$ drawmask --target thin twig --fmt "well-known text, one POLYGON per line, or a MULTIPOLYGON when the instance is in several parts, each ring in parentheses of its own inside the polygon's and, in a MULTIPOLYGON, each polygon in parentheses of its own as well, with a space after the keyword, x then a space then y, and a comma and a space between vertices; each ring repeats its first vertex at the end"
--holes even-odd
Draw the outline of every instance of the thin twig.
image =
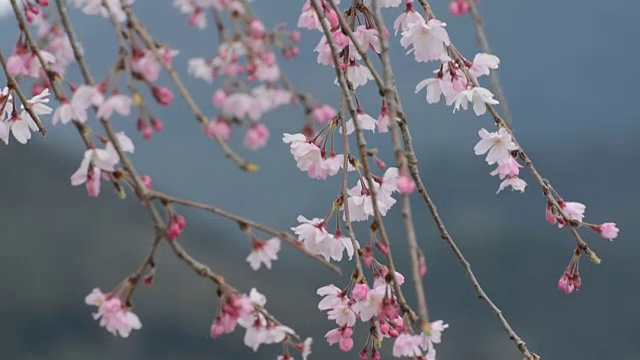
MULTIPOLYGON (((469 7, 471 17, 474 24, 477 40, 484 52, 490 54, 491 50, 483 25, 483 20, 475 0, 467 0, 469 7)), ((489 74, 491 90, 495 93, 498 98, 503 115, 509 128, 512 128, 512 122, 506 96, 500 84, 498 70, 494 69, 489 74)))
MULTIPOLYGON (((388 238, 382 217, 377 202, 377 195, 372 174, 368 163, 367 146, 363 131, 361 124, 357 120, 357 110, 349 91, 349 87, 345 76, 345 72, 340 69, 340 61, 337 50, 337 47, 334 41, 323 11, 320 11, 320 7, 317 0, 312 0, 311 3, 319 18, 322 25, 323 31, 329 43, 332 56, 335 66, 334 66, 342 94, 346 100, 348 109, 354 124, 358 149, 372 202, 375 222, 371 228, 376 228, 380 235, 381 240, 387 249, 385 256, 391 277, 398 304, 403 314, 409 314, 412 320, 416 320, 416 315, 408 305, 395 275, 396 271, 391 251, 390 243, 388 238)), ((333 4, 333 0, 329 1, 333 4)))
POLYGON ((346 124, 345 109, 345 99, 343 95, 341 97, 339 112, 339 118, 342 130, 343 148, 343 174, 341 190, 344 213, 345 226, 350 237, 354 248, 354 255, 359 278, 364 276, 364 273, 361 260, 359 244, 352 226, 348 203, 348 179, 349 157, 351 153, 349 148, 348 135, 346 124))
MULTIPOLYGON (((402 148, 402 142, 398 127, 397 117, 398 109, 398 105, 392 89, 394 85, 393 75, 389 53, 389 44, 388 39, 385 35, 380 35, 381 49, 380 58, 383 70, 384 82, 384 87, 379 88, 389 110, 389 126, 391 133, 392 145, 399 171, 404 171, 406 160, 406 156, 402 148)), ((420 267, 418 255, 419 247, 417 242, 410 204, 409 194, 402 194, 402 213, 409 247, 411 264, 413 279, 418 305, 418 312, 420 320, 424 322, 423 326, 430 323, 428 313, 428 308, 422 278, 420 274, 420 267)), ((372 5, 372 10, 374 17, 374 21, 379 34, 384 34, 384 23, 380 9, 377 5, 377 0, 373 0, 372 5)))
POLYGON ((214 206, 185 199, 180 198, 154 190, 149 190, 149 197, 152 199, 159 199, 166 202, 179 204, 184 206, 207 211, 242 224, 244 224, 263 232, 279 238, 287 243, 310 258, 320 263, 340 275, 341 271, 337 266, 328 262, 321 258, 314 255, 303 248, 295 237, 287 232, 276 230, 254 221, 229 212, 214 206))
POLYGON ((74 56, 79 65, 80 70, 84 80, 88 85, 93 85, 95 81, 93 79, 85 60, 84 55, 82 48, 72 27, 70 22, 65 5, 62 0, 56 0, 57 9, 61 22, 70 41, 70 42, 74 56))

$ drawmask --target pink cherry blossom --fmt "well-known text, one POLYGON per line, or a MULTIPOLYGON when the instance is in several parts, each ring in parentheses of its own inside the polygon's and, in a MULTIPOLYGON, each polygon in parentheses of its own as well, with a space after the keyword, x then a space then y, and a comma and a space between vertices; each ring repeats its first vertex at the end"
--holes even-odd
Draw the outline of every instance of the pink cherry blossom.
POLYGON ((102 149, 89 149, 85 151, 83 159, 79 168, 71 177, 71 186, 77 186, 86 183, 87 191, 89 196, 95 197, 99 195, 100 187, 100 181, 101 171, 113 171, 116 163, 112 155, 109 151, 102 149))
POLYGON ((152 87, 152 92, 153 96, 158 103, 165 106, 170 105, 173 99, 173 94, 171 90, 165 87, 161 87, 156 86, 152 87))
POLYGON ((474 112, 478 116, 483 115, 486 111, 487 107, 486 104, 490 104, 492 105, 499 104, 499 102, 493 98, 493 94, 488 90, 481 87, 477 86, 461 91, 455 98, 455 103, 454 112, 458 110, 461 106, 466 111, 469 103, 472 103, 474 112))
POLYGON ((109 119, 114 112, 122 116, 128 116, 130 113, 131 107, 133 104, 133 99, 127 95, 119 94, 114 94, 103 102, 99 107, 95 116, 99 118, 109 119))
POLYGON ((404 32, 409 30, 409 24, 419 23, 425 19, 414 9, 411 1, 406 1, 406 9, 398 16, 394 22, 394 28, 396 36, 400 29, 404 32))
POLYGON ((426 87, 426 97, 427 103, 431 104, 438 103, 440 99, 443 94, 447 97, 454 92, 452 83, 440 77, 435 78, 428 78, 421 81, 416 85, 415 89, 415 93, 417 93, 426 87))
POLYGON ((407 30, 402 32, 402 37, 400 41, 401 45, 408 50, 406 54, 413 53, 417 62, 425 62, 437 60, 444 61, 450 60, 445 50, 445 45, 450 45, 450 40, 448 34, 444 28, 447 24, 436 19, 432 19, 427 22, 423 20, 410 23, 407 24, 407 30))
POLYGON ((387 290, 386 285, 375 287, 367 292, 367 296, 363 299, 355 302, 353 306, 353 310, 359 317, 363 321, 368 321, 378 314, 385 298, 387 295, 387 290))
POLYGON ((389 118, 388 109, 384 103, 383 103, 380 114, 377 120, 378 132, 381 133, 387 133, 389 130, 389 118))
POLYGON ((397 184, 398 192, 402 194, 411 194, 415 189, 416 185, 412 178, 405 173, 403 173, 405 172, 401 173, 397 180, 397 184))
POLYGON ((313 172, 316 171, 317 164, 322 160, 321 151, 319 147, 312 141, 307 140, 306 136, 300 133, 296 134, 291 134, 285 133, 283 137, 283 142, 290 144, 290 151, 297 163, 298 168, 303 171, 309 171, 313 172))
POLYGON ((88 116, 86 110, 92 106, 101 106, 104 102, 104 97, 97 87, 82 85, 76 88, 70 101, 63 99, 53 115, 52 123, 55 125, 59 121, 64 125, 72 120, 76 120, 83 123, 86 122, 88 116))
POLYGON ((507 160, 502 162, 498 162, 496 169, 489 174, 493 176, 498 175, 501 180, 507 177, 513 177, 519 175, 519 169, 523 167, 517 162, 513 156, 510 156, 507 160))
MULTIPOLYGON (((365 130, 375 131, 378 123, 377 120, 370 115, 366 113, 360 108, 358 108, 356 118, 361 128, 365 130)), ((355 130, 355 125, 351 117, 346 124, 347 134, 352 134, 355 130)), ((342 132, 342 128, 340 128, 340 132, 342 132)))
MULTIPOLYGON (((356 27, 354 32, 354 36, 361 48, 366 50, 370 47, 377 53, 381 53, 381 45, 379 35, 377 29, 373 28, 369 28, 365 25, 360 25, 356 27)), ((361 57, 353 43, 350 43, 349 47, 350 47, 349 53, 353 60, 357 60, 361 59, 361 57)))
MULTIPOLYGON (((358 88, 360 86, 365 85, 368 81, 373 80, 373 76, 370 70, 365 66, 356 61, 351 60, 346 68, 347 80, 351 83, 354 89, 358 88)), ((337 78, 334 82, 337 85, 339 85, 337 78)))
POLYGON ((475 78, 477 78, 483 75, 490 75, 490 69, 497 69, 500 63, 500 61, 497 56, 485 53, 479 53, 475 55, 472 65, 469 69, 469 74, 475 78))
POLYGON ((611 222, 607 222, 599 225, 591 226, 592 229, 600 234, 603 238, 611 240, 615 239, 618 236, 619 230, 616 225, 616 223, 611 222))
POLYGON ((345 352, 350 351, 353 347, 353 340, 351 337, 353 333, 353 328, 347 327, 340 327, 332 330, 326 333, 325 337, 330 346, 331 345, 338 343, 341 350, 345 352))
POLYGON ((304 4, 300 15, 298 21, 297 26, 301 28, 312 30, 320 30, 321 26, 320 21, 315 11, 311 5, 309 0, 307 0, 304 4))
POLYGON ((226 141, 228 141, 231 135, 231 128, 229 123, 226 119, 222 118, 218 118, 211 121, 203 128, 208 137, 214 138, 216 133, 226 141))
POLYGON ((324 220, 319 218, 315 218, 310 220, 305 217, 301 215, 297 217, 297 221, 301 223, 299 226, 290 229, 298 236, 300 241, 309 241, 318 242, 320 241, 329 234, 326 229, 324 225, 324 220))
MULTIPOLYGON (((373 204, 369 189, 361 187, 365 179, 361 179, 356 186, 348 190, 347 193, 349 196, 347 203, 349 213, 351 221, 366 221, 368 217, 374 215, 374 211, 373 204)), ((374 185, 377 195, 377 203, 380 213, 384 216, 391 207, 395 204, 396 200, 391 196, 393 192, 397 191, 397 180, 399 176, 398 169, 394 167, 391 167, 386 170, 383 178, 379 181, 374 181, 374 185)))
POLYGON ((313 339, 309 337, 302 342, 295 345, 295 346, 300 352, 303 360, 307 360, 308 357, 311 353, 311 346, 313 343, 313 339))
POLYGON ((365 283, 361 283, 356 285, 355 285, 352 291, 352 296, 356 301, 360 301, 366 299, 368 295, 369 289, 368 285, 365 283))
POLYGON ((403 333, 398 336, 395 340, 393 346, 392 353, 394 357, 416 357, 422 355, 422 351, 420 348, 423 342, 422 335, 412 335, 407 333, 403 333))
POLYGON ((506 187, 511 186, 513 190, 517 190, 521 192, 524 192, 525 188, 527 185, 525 181, 516 176, 511 176, 506 179, 502 181, 497 192, 495 193, 498 193, 506 188, 506 187))
POLYGON ((111 14, 119 22, 124 22, 127 17, 122 7, 133 4, 134 0, 106 0, 106 6, 103 5, 102 0, 74 0, 75 7, 83 7, 82 10, 84 14, 91 15, 99 14, 105 18, 110 18, 111 14))
MULTIPOLYGON (((9 141, 9 133, 11 133, 18 142, 25 145, 31 138, 31 132, 38 130, 37 126, 31 117, 24 110, 19 114, 13 110, 12 113, 6 122, 0 122, 0 137, 7 145, 9 141)), ((11 104, 7 104, 8 107, 11 104)))
POLYGON ((512 140, 511 134, 506 129, 501 128, 496 132, 489 132, 483 128, 478 133, 481 139, 475 146, 474 149, 476 155, 482 155, 488 152, 486 160, 489 165, 498 164, 508 161, 510 157, 510 152, 519 149, 512 140))
POLYGON ((580 276, 578 272, 573 272, 565 271, 561 277, 558 282, 558 290, 563 291, 567 294, 571 294, 574 290, 578 291, 581 286, 581 280, 580 276))
MULTIPOLYGON (((123 132, 119 132, 115 134, 119 145, 121 149, 125 152, 134 153, 135 147, 131 139, 123 132)), ((112 142, 108 141, 105 146, 105 151, 108 152, 111 158, 109 162, 116 164, 121 160, 112 142)))
POLYGON ((567 219, 582 222, 583 218, 584 218, 584 214, 586 207, 584 204, 576 202, 568 202, 561 200, 557 201, 561 207, 564 214, 567 219))
POLYGON ((244 145, 248 148, 252 150, 257 150, 266 146, 270 134, 267 127, 260 123, 255 123, 249 127, 245 133, 244 141, 244 145))
POLYGON ((280 238, 274 237, 266 241, 263 241, 256 238, 252 239, 252 251, 246 260, 250 265, 253 270, 258 270, 263 263, 269 270, 271 267, 271 262, 277 259, 281 244, 280 238))
POLYGON ((328 105, 321 105, 312 110, 312 114, 313 118, 320 124, 325 124, 330 120, 336 115, 335 109, 328 105))
POLYGON ((124 305, 119 297, 115 296, 113 297, 109 294, 103 294, 100 289, 96 288, 90 294, 86 296, 85 301, 86 305, 92 305, 98 307, 98 311, 92 315, 96 321, 100 318, 100 326, 105 328, 114 335, 118 335, 124 338, 128 337, 132 330, 140 329, 142 326, 139 318, 124 305))

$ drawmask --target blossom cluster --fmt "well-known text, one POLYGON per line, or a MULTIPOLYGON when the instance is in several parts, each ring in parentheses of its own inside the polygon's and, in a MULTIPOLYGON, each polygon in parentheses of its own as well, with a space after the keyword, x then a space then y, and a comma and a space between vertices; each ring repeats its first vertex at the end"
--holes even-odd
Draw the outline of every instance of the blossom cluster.
POLYGON ((350 351, 354 345, 352 335, 358 319, 365 323, 371 323, 372 327, 366 345, 360 352, 360 358, 366 358, 370 352, 372 359, 380 358, 377 348, 374 344, 386 338, 394 339, 393 356, 398 357, 404 357, 423 356, 424 351, 427 359, 435 359, 435 351, 434 344, 441 342, 441 332, 449 326, 440 320, 429 324, 428 329, 417 335, 410 333, 410 328, 401 315, 393 284, 395 281, 399 287, 404 283, 404 277, 397 271, 393 277, 389 277, 389 269, 375 261, 374 270, 374 282, 372 288, 364 281, 352 283, 344 291, 332 284, 319 288, 317 294, 323 297, 318 306, 319 310, 327 311, 327 319, 335 321, 337 327, 326 333, 325 338, 330 345, 337 344, 342 351, 350 351))
POLYGON ((104 328, 114 335, 118 335, 124 338, 128 337, 132 330, 136 330, 141 329, 142 325, 137 315, 130 311, 117 294, 108 293, 104 294, 100 289, 96 288, 85 298, 85 304, 95 306, 99 309, 93 314, 94 320, 100 320, 100 326, 104 328))
MULTIPOLYGON (((10 133, 20 144, 26 144, 31 138, 32 132, 39 131, 36 123, 22 103, 19 112, 15 105, 15 100, 8 87, 5 87, 0 93, 0 138, 5 144, 9 143, 10 133)), ((38 116, 52 113, 53 109, 45 104, 49 103, 49 89, 45 88, 42 92, 30 99, 27 105, 38 116)))
POLYGON ((280 47, 284 58, 296 57, 299 52, 296 46, 300 39, 299 32, 288 32, 281 26, 269 31, 262 22, 250 14, 242 1, 230 0, 175 0, 174 5, 183 13, 189 15, 189 24, 203 30, 207 26, 206 14, 209 9, 228 14, 232 20, 244 25, 244 29, 227 38, 222 38, 216 54, 210 58, 196 57, 188 60, 188 73, 196 78, 212 83, 220 78, 224 78, 223 85, 212 94, 212 104, 219 111, 204 128, 205 133, 212 137, 218 136, 225 141, 230 140, 233 124, 246 124, 244 136, 244 146, 252 150, 257 150, 265 146, 270 136, 268 128, 259 121, 264 114, 280 106, 295 103, 294 92, 281 80, 282 74, 273 48, 280 47))
POLYGON ((291 339, 295 334, 294 330, 284 325, 277 323, 264 308, 267 300, 265 296, 253 288, 248 295, 241 295, 228 291, 224 292, 220 301, 220 308, 211 326, 211 336, 215 338, 225 334, 232 333, 238 324, 245 329, 244 344, 256 351, 263 344, 269 344, 285 342, 291 342, 305 360, 311 352, 311 346, 312 340, 309 338, 300 343, 294 343, 291 339))

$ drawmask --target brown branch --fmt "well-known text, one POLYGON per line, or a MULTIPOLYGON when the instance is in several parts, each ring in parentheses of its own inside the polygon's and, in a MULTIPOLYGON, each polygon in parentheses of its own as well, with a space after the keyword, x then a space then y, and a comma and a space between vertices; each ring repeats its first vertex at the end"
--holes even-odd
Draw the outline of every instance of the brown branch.
MULTIPOLYGON (((372 202, 374 213, 375 225, 380 235, 381 240, 387 248, 385 255, 389 272, 394 276, 391 276, 393 285, 395 291, 399 306, 403 314, 409 314, 412 320, 416 320, 416 315, 408 305, 395 275, 396 271, 391 251, 390 243, 388 238, 382 217, 377 202, 377 196, 373 177, 368 163, 367 146, 362 127, 357 120, 357 110, 349 91, 349 86, 346 79, 345 72, 340 69, 340 61, 337 50, 337 47, 334 41, 323 12, 318 4, 318 0, 312 0, 311 3, 319 18, 325 35, 329 44, 337 77, 342 91, 342 95, 346 100, 347 106, 354 124, 358 149, 372 202)), ((330 0, 332 4, 334 0, 330 0)))
MULTIPOLYGON (((385 35, 380 35, 381 47, 380 59, 383 66, 384 86, 379 89, 384 98, 389 110, 389 126, 391 133, 392 145, 399 171, 403 171, 406 163, 406 156, 402 148, 402 142, 397 121, 398 105, 393 92, 394 83, 389 52, 389 44, 388 39, 385 35)), ((420 267, 418 256, 419 247, 417 242, 410 204, 409 194, 402 194, 402 208, 403 220, 406 232, 409 248, 413 280, 418 304, 418 311, 420 319, 423 323, 421 327, 424 328, 425 324, 429 324, 428 308, 423 284, 419 269, 420 267)), ((384 23, 380 9, 377 5, 377 0, 373 0, 372 5, 375 25, 378 30, 378 34, 384 34, 384 23)))
POLYGON ((74 56, 79 65, 80 70, 84 80, 86 84, 93 85, 94 81, 85 60, 83 51, 69 20, 69 19, 65 5, 62 0, 56 0, 57 9, 61 22, 70 41, 70 42, 74 56))
POLYGON ((185 199, 180 198, 154 190, 149 190, 149 195, 150 199, 159 199, 165 202, 179 204, 184 206, 207 211, 223 217, 251 227, 255 229, 279 238, 287 243, 310 258, 320 263, 340 275, 341 271, 337 266, 328 262, 321 258, 314 255, 303 248, 295 237, 287 232, 276 230, 254 221, 226 211, 214 206, 185 199))
POLYGON ((342 130, 343 148, 343 173, 341 190, 345 221, 345 226, 350 237, 354 248, 354 253, 356 265, 356 269, 358 272, 358 278, 364 277, 364 273, 360 253, 360 248, 353 229, 347 202, 348 196, 348 179, 349 157, 351 153, 349 147, 348 136, 344 111, 345 102, 344 97, 341 97, 341 102, 339 110, 339 118, 342 130))

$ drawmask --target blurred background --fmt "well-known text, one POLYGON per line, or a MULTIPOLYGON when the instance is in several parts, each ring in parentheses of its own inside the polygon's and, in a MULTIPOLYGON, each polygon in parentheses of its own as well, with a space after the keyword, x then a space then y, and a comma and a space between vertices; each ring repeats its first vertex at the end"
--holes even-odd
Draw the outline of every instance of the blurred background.
MULTIPOLYGON (((615 220, 621 229, 620 236, 611 243, 588 231, 581 232, 603 262, 597 266, 582 259, 582 290, 567 297, 555 288, 576 244, 568 231, 549 226, 544 217, 545 200, 526 170, 521 175, 530 185, 524 194, 507 191, 495 196, 499 181, 488 174, 494 169, 473 153, 479 128, 492 126, 491 118, 467 112, 453 114, 443 103, 427 106, 423 93, 413 95, 416 82, 431 75, 434 64, 417 64, 396 45, 393 60, 425 182, 450 232, 465 253, 482 285, 532 351, 547 359, 640 359, 640 345, 635 334, 640 317, 640 289, 637 275, 639 191, 637 187, 640 123, 636 108, 638 76, 637 67, 640 4, 634 1, 539 2, 483 0, 480 4, 491 45, 501 60, 500 74, 519 141, 542 173, 566 199, 587 204, 586 221, 597 223, 615 220)), ((70 187, 69 178, 81 161, 83 145, 73 129, 49 126, 46 140, 36 135, 25 147, 14 141, 0 149, 0 280, 5 296, 0 297, 0 357, 4 359, 274 359, 282 351, 279 345, 262 346, 257 354, 242 344, 243 331, 212 340, 208 333, 216 310, 215 285, 195 275, 164 246, 159 250, 157 276, 152 288, 137 290, 132 302, 144 326, 125 340, 110 335, 90 317, 95 308, 84 305, 84 296, 95 287, 110 290, 137 268, 153 237, 151 221, 134 197, 119 201, 106 183, 99 198, 87 198, 84 187, 70 187)), ((298 132, 303 121, 301 108, 283 108, 264 117, 273 137, 264 151, 252 152, 242 149, 240 130, 233 135, 231 146, 262 168, 257 174, 245 174, 224 158, 216 144, 204 136, 180 97, 169 107, 154 111, 165 122, 165 130, 146 142, 136 133, 134 119, 114 118, 113 125, 129 134, 137 145, 133 158, 140 172, 153 176, 155 189, 210 203, 281 230, 294 226, 299 213, 309 218, 323 216, 340 186, 338 177, 322 182, 312 180, 297 169, 286 145, 280 141, 282 132, 298 132)), ((342 287, 348 282, 285 246, 272 270, 253 272, 245 261, 251 246, 235 224, 206 213, 178 208, 188 221, 181 243, 192 254, 246 293, 254 286, 268 297, 268 309, 304 337, 314 337, 313 359, 354 359, 363 344, 364 324, 357 327, 354 350, 347 354, 327 345, 322 336, 335 326, 317 308, 316 288, 332 283, 342 287)), ((451 324, 438 348, 438 359, 522 359, 489 309, 478 299, 453 254, 440 238, 423 203, 414 193, 413 206, 417 235, 426 254, 429 271, 424 280, 432 320, 442 319, 451 324)), ((213 55, 217 37, 210 26, 205 32, 192 29, 169 1, 138 1, 134 6, 156 38, 181 51, 174 64, 184 75, 188 58, 213 55)), ((316 64, 313 51, 320 34, 304 30, 300 57, 280 64, 300 89, 312 91, 320 101, 336 106, 339 94, 332 69, 316 64)), ((71 10, 71 15, 95 76, 101 79, 116 60, 115 38, 107 20, 71 10)), ((447 15, 448 1, 433 1, 434 10, 447 22, 451 39, 470 59, 478 50, 470 18, 447 15)), ((303 1, 254 1, 255 9, 269 27, 285 21, 293 29, 303 1)), ((409 276, 410 268, 399 207, 395 206, 386 218, 399 271, 409 276)), ((214 113, 209 99, 215 87, 184 76, 196 100, 209 115, 214 113)), ((13 16, 0 17, 0 47, 10 54, 18 36, 13 16)), ((388 136, 372 135, 370 144, 379 148, 383 161, 393 164, 388 136)), ((380 103, 371 84, 362 97, 364 110, 377 114, 380 103)), ((385 341, 383 356, 390 357, 391 341, 385 341)), ((404 289, 411 303, 415 304, 411 285, 404 289)), ((385 11, 386 20, 392 21, 399 11, 385 11)), ((68 78, 79 82, 77 70, 72 68, 68 78)), ((166 76, 160 83, 171 86, 166 76)))

